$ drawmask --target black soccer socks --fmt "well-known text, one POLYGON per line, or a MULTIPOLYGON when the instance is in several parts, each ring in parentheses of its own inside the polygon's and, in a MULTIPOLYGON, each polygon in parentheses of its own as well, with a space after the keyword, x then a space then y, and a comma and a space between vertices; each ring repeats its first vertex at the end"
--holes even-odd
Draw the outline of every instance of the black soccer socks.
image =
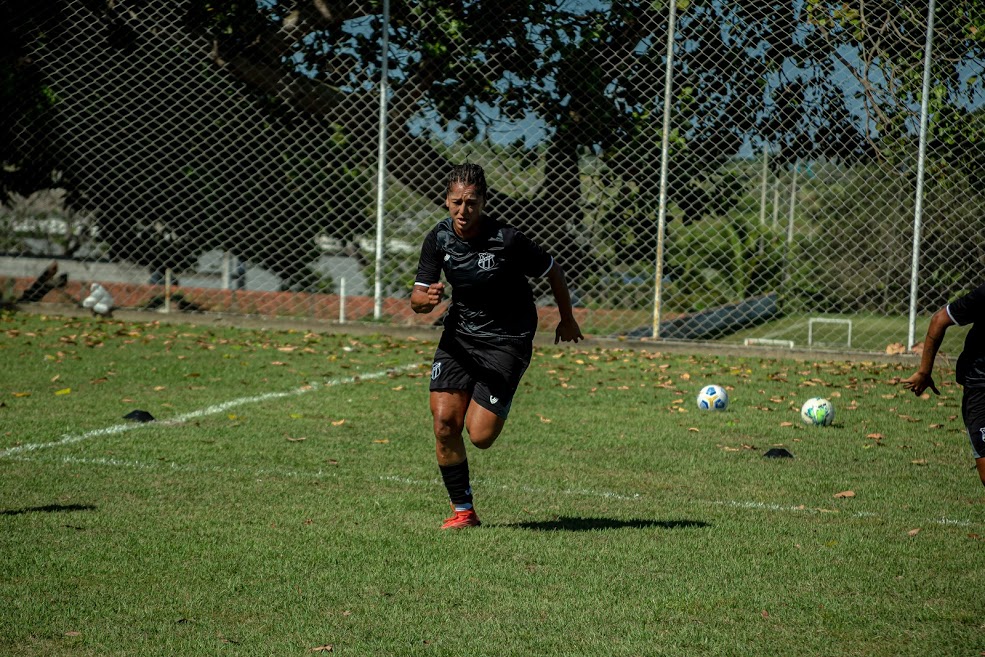
POLYGON ((442 478, 452 504, 456 511, 471 509, 473 497, 469 481, 469 468, 467 459, 458 464, 450 466, 439 466, 442 478))

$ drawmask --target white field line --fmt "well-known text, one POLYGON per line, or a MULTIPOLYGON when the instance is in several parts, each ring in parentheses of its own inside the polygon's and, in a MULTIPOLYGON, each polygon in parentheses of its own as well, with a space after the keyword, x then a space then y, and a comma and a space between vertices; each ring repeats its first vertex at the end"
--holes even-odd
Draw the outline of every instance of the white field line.
POLYGON ((145 423, 127 422, 78 434, 64 436, 52 442, 23 444, 0 450, 0 458, 8 458, 14 455, 49 448, 53 448, 80 442, 99 437, 119 434, 152 426, 171 425, 179 424, 202 417, 221 413, 236 407, 305 394, 320 389, 380 378, 388 375, 421 367, 420 363, 416 363, 384 370, 338 378, 321 383, 313 383, 286 392, 270 392, 259 395, 239 398, 183 414, 170 419, 145 423))
MULTIPOLYGON (((200 466, 184 464, 152 462, 107 458, 89 458, 66 456, 59 458, 42 458, 27 456, 11 456, 10 460, 29 462, 54 462, 71 465, 90 465, 141 470, 165 470, 198 474, 213 474, 244 475, 260 478, 272 476, 305 479, 329 479, 338 478, 338 474, 330 470, 311 471, 263 468, 245 469, 222 466, 200 466)), ((617 493, 603 490, 583 489, 556 489, 532 487, 523 485, 498 484, 491 481, 476 479, 473 483, 512 493, 585 497, 639 503, 647 498, 642 493, 617 493)), ((733 508, 742 510, 797 514, 828 514, 865 519, 881 517, 875 512, 847 512, 839 510, 748 501, 728 500, 691 500, 695 503, 733 508)), ((438 487, 442 485, 439 478, 427 480, 391 475, 381 475, 375 480, 413 487, 438 487)), ((925 523, 947 526, 974 527, 983 523, 968 520, 941 517, 924 520, 925 523)))
MULTIPOLYGON (((622 494, 609 491, 603 491, 588 489, 550 489, 522 486, 499 484, 486 480, 473 478, 471 484, 490 487, 509 492, 520 492, 540 495, 551 494, 558 494, 568 496, 579 496, 603 499, 612 499, 624 501, 638 501, 643 499, 643 495, 638 493, 630 494, 622 494)), ((411 486, 434 485, 441 483, 439 478, 429 481, 413 479, 395 476, 381 476, 380 480, 393 482, 411 486)))

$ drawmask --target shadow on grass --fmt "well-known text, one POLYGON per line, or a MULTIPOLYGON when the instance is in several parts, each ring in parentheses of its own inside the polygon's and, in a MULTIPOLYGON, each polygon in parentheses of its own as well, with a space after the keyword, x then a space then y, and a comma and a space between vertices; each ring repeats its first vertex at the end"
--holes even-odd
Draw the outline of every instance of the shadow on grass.
POLYGON ((18 509, 4 510, 0 510, 0 516, 12 516, 30 513, 53 513, 82 511, 93 510, 97 508, 92 505, 84 505, 74 504, 66 505, 53 504, 37 507, 29 507, 18 509))
POLYGON ((547 521, 534 521, 506 524, 500 526, 539 531, 589 531, 611 529, 636 528, 634 529, 649 528, 671 529, 686 528, 701 528, 710 526, 708 522, 692 520, 648 520, 644 519, 622 520, 607 518, 587 518, 562 516, 553 520, 547 521))

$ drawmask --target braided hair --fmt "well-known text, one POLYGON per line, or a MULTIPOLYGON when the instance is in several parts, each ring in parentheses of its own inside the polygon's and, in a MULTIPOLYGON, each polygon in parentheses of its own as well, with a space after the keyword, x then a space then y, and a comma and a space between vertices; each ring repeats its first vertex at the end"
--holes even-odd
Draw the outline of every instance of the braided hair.
POLYGON ((487 187, 484 171, 480 165, 465 162, 467 163, 453 166, 449 173, 446 188, 446 194, 450 192, 453 184, 473 185, 478 196, 484 199, 486 197, 487 187))

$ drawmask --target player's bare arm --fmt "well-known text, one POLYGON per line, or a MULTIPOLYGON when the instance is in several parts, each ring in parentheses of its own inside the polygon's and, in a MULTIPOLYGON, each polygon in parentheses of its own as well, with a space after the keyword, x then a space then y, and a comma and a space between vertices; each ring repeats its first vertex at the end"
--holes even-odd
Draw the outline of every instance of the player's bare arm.
POLYGON ((907 379, 903 380, 902 384, 905 388, 913 391, 916 396, 922 395, 925 390, 929 388, 936 394, 940 394, 932 377, 932 372, 936 356, 942 343, 947 328, 954 323, 945 307, 940 309, 932 316, 924 343, 919 369, 907 379))
POLYGON ((559 264, 555 261, 548 273, 548 278, 561 318, 555 332, 555 343, 572 341, 576 343, 584 338, 574 316, 569 292, 563 271, 559 264))
POLYGON ((415 313, 422 314, 430 313, 443 300, 444 292, 444 283, 438 282, 425 287, 422 285, 415 285, 412 291, 411 298, 411 306, 415 313))

